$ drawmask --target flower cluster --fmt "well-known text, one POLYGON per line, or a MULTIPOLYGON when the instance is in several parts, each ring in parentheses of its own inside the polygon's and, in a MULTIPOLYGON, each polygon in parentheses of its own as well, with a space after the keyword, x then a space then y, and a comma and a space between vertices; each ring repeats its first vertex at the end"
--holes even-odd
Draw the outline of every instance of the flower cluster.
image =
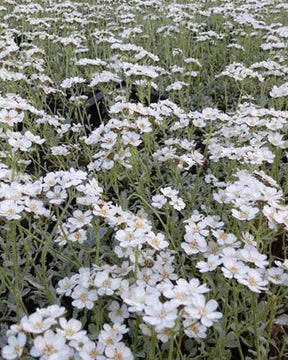
POLYGON ((8 343, 2 350, 2 355, 4 359, 11 360, 18 359, 25 355, 30 355, 35 359, 48 360, 61 359, 66 360, 73 359, 92 360, 119 359, 132 360, 133 356, 131 350, 122 342, 123 336, 129 329, 122 325, 115 323, 112 327, 107 324, 104 325, 104 329, 100 333, 97 343, 90 340, 86 330, 83 330, 81 321, 72 318, 68 320, 64 317, 66 309, 57 305, 53 305, 46 308, 37 309, 35 312, 28 316, 23 317, 19 325, 14 325, 7 331, 8 343))

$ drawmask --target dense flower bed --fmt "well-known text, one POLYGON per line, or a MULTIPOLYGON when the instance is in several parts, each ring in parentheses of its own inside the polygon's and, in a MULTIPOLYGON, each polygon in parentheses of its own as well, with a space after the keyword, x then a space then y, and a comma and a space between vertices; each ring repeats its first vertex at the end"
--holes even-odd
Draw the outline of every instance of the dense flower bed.
POLYGON ((27 0, 3 0, 0 6, 0 225, 0 318, 0 341, 3 359, 77 360, 186 359, 217 360, 288 359, 287 287, 288 283, 287 238, 288 222, 288 153, 288 73, 287 52, 288 26, 287 3, 279 0, 226 1, 104 0, 91 1, 27 0))

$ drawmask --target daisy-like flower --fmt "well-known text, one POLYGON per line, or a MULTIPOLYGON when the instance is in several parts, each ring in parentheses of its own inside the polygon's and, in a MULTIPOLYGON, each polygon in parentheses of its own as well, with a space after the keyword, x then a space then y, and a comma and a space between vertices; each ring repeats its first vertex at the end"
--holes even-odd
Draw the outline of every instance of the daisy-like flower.
POLYGON ((212 232, 216 239, 220 246, 221 245, 230 245, 234 244, 237 240, 237 238, 234 234, 230 233, 227 233, 222 230, 216 230, 212 229, 212 232))
POLYGON ((89 341, 88 342, 84 344, 83 348, 79 351, 79 355, 82 360, 106 360, 106 358, 103 354, 105 346, 100 342, 99 341, 97 345, 93 342, 89 341))
POLYGON ((173 189, 170 187, 164 187, 166 188, 161 188, 160 190, 163 195, 168 198, 172 198, 173 196, 177 196, 179 192, 178 190, 173 189))
POLYGON ((266 286, 269 282, 267 280, 263 279, 263 275, 261 274, 259 270, 253 269, 249 269, 246 274, 245 274, 237 279, 239 283, 243 284, 249 287, 250 290, 257 293, 267 290, 266 286))
POLYGON ((124 132, 121 139, 124 144, 124 145, 128 145, 137 146, 141 144, 142 140, 140 135, 134 132, 130 131, 125 131, 127 132, 124 132))
POLYGON ((121 282, 121 278, 112 278, 109 273, 108 271, 101 271, 103 272, 98 272, 94 280, 94 284, 98 289, 97 291, 100 296, 107 295, 111 295, 113 294, 115 290, 119 288, 121 282))
POLYGON ((86 335, 86 331, 82 330, 81 332, 82 324, 81 322, 75 319, 71 319, 68 321, 63 317, 59 319, 59 321, 61 328, 56 328, 57 333, 62 335, 68 340, 75 340, 79 341, 86 335))
POLYGON ((191 299, 192 304, 189 306, 185 306, 185 310, 189 315, 192 319, 199 319, 202 325, 209 327, 213 325, 213 322, 217 321, 218 319, 222 318, 222 313, 220 312, 214 311, 218 308, 218 303, 214 300, 209 300, 206 304, 206 300, 204 295, 199 295, 191 299))
POLYGON ((24 348, 27 340, 26 335, 22 332, 21 332, 16 336, 9 336, 8 339, 8 345, 4 346, 2 350, 2 355, 4 359, 11 360, 17 359, 21 357, 24 348))
POLYGON ((70 168, 70 170, 64 173, 61 180, 61 185, 65 188, 70 188, 71 186, 75 186, 81 184, 84 179, 85 181, 87 177, 87 173, 83 171, 79 170, 75 170, 74 168, 70 168))
POLYGON ((284 270, 281 268, 271 267, 273 268, 268 269, 268 280, 275 284, 279 285, 282 284, 288 284, 288 274, 284 273, 284 270))
POLYGON ((20 133, 16 132, 10 133, 7 130, 8 137, 9 135, 8 142, 13 148, 15 150, 13 151, 20 150, 24 152, 29 151, 32 145, 32 141, 27 138, 20 133))
POLYGON ((173 328, 178 315, 177 307, 173 303, 168 301, 164 303, 158 301, 154 303, 145 307, 144 311, 145 313, 145 317, 144 315, 143 320, 152 325, 156 327, 156 329, 171 328, 173 328))
POLYGON ((182 198, 177 196, 172 196, 170 201, 169 202, 170 205, 174 207, 177 211, 179 211, 183 210, 186 206, 182 198))
POLYGON ((181 244, 181 248, 189 255, 196 254, 200 252, 205 252, 207 249, 207 243, 205 239, 201 236, 197 235, 193 236, 195 235, 186 234, 185 237, 186 242, 182 242, 181 244))
POLYGON ((52 155, 57 156, 68 156, 66 155, 70 154, 69 147, 65 145, 59 145, 61 146, 57 146, 51 147, 51 151, 52 155))
POLYGON ((184 237, 185 240, 188 241, 192 238, 196 236, 201 237, 203 238, 208 236, 209 234, 209 230, 207 230, 207 222, 204 220, 203 220, 196 223, 196 222, 191 221, 185 226, 186 234, 184 237))
POLYGON ((67 310, 63 307, 58 306, 60 305, 50 305, 50 306, 40 309, 42 308, 37 308, 36 311, 38 313, 44 317, 51 318, 55 319, 63 315, 66 311, 67 310))
POLYGON ((164 195, 156 195, 152 197, 152 201, 151 205, 156 208, 160 209, 166 204, 167 200, 164 195))
POLYGON ((232 258, 228 257, 224 257, 223 261, 223 265, 221 268, 222 271, 225 277, 230 279, 235 278, 243 277, 247 271, 248 269, 248 267, 242 262, 232 258))
POLYGON ((251 245, 255 247, 257 246, 257 242, 255 240, 254 236, 248 232, 243 232, 242 235, 242 241, 247 244, 250 245, 251 245))
POLYGON ((20 324, 23 329, 25 332, 39 334, 47 330, 53 325, 56 323, 55 319, 51 318, 46 318, 41 314, 37 312, 33 313, 29 317, 25 316, 21 319, 21 323, 20 324))
POLYGON ((126 304, 122 304, 121 307, 119 303, 120 302, 114 301, 108 306, 109 311, 108 315, 112 322, 113 321, 115 323, 119 323, 119 324, 123 323, 125 319, 129 318, 130 315, 129 314, 126 304))
POLYGON ((73 353, 72 349, 67 346, 64 336, 59 334, 55 334, 52 330, 47 330, 43 336, 37 336, 34 341, 32 349, 30 351, 30 355, 34 357, 41 357, 40 360, 54 360, 59 359, 64 360, 68 360, 72 353, 73 353))
POLYGON ((254 207, 243 205, 241 205, 239 210, 233 209, 232 210, 232 216, 239 220, 244 220, 248 221, 253 219, 259 211, 259 209, 254 207))
POLYGON ((61 295, 62 294, 66 296, 70 296, 71 293, 76 284, 72 277, 70 278, 66 277, 64 278, 58 282, 58 287, 56 288, 56 292, 61 295))
POLYGON ((72 305, 79 309, 87 308, 88 309, 92 309, 94 305, 94 300, 95 302, 98 298, 96 290, 90 290, 90 291, 86 288, 80 285, 77 285, 74 289, 72 294, 71 296, 74 300, 72 303, 72 305))
POLYGON ((129 305, 128 310, 131 312, 138 312, 143 311, 146 305, 151 303, 152 304, 159 301, 158 299, 160 295, 160 292, 154 288, 141 286, 137 286, 129 290, 129 293, 124 294, 123 298, 124 298, 125 303, 129 305))
POLYGON ((136 121, 136 126, 137 126, 141 133, 147 133, 152 131, 151 123, 148 119, 143 117, 139 117, 136 121))
POLYGON ((139 229, 135 230, 132 228, 127 228, 124 230, 119 230, 117 231, 115 236, 118 241, 120 241, 120 245, 123 247, 128 247, 126 246, 134 247, 138 246, 144 243, 145 241, 146 240, 142 229, 139 229))
POLYGON ((208 335, 206 334, 207 328, 199 322, 194 320, 188 319, 187 319, 183 321, 184 331, 187 336, 191 338, 204 338, 208 335))
POLYGON ((8 220, 20 219, 21 217, 20 213, 24 210, 24 206, 19 204, 15 201, 11 200, 4 200, 0 202, 0 216, 2 216, 6 218, 8 220))
POLYGON ((45 215, 47 214, 47 210, 44 206, 43 202, 39 200, 26 198, 24 204, 25 202, 25 211, 33 213, 37 215, 45 215))
POLYGON ((58 205, 64 202, 67 197, 68 196, 66 191, 60 186, 56 185, 52 190, 47 191, 46 196, 51 204, 58 204, 58 205))
POLYGON ((87 240, 87 237, 86 230, 82 229, 78 229, 78 230, 74 232, 69 235, 69 240, 73 242, 77 242, 81 244, 86 240, 87 240))
POLYGON ((171 283, 167 283, 167 287, 163 289, 160 289, 160 286, 156 287, 160 290, 163 291, 163 294, 166 298, 171 299, 171 303, 173 304, 177 307, 180 305, 186 305, 190 304, 190 296, 188 293, 188 289, 187 282, 183 279, 179 279, 177 282, 178 286, 177 284, 174 288, 171 283))
POLYGON ((287 273, 288 271, 288 259, 285 259, 283 262, 279 261, 275 261, 275 265, 276 265, 281 268, 283 268, 287 273))
POLYGON ((101 139, 101 147, 108 150, 108 149, 112 149, 114 146, 116 144, 118 135, 114 132, 112 131, 108 131, 110 132, 105 133, 101 139))
POLYGON ((169 244, 166 240, 165 242, 165 238, 164 234, 159 233, 156 235, 155 233, 151 232, 149 232, 146 238, 148 244, 152 246, 153 248, 157 250, 161 250, 169 246, 169 244))
POLYGON ((201 261, 197 262, 196 267, 197 268, 198 268, 201 273, 212 271, 216 269, 222 262, 218 255, 216 255, 210 254, 207 259, 207 261, 201 261))
POLYGON ((102 330, 99 335, 99 341, 105 346, 114 346, 119 342, 120 342, 123 337, 123 335, 114 331, 110 328, 109 330, 102 330))
POLYGON ((240 252, 241 257, 243 261, 247 262, 251 262, 260 268, 265 268, 269 263, 267 259, 267 255, 262 254, 254 247, 250 245, 245 245, 244 249, 241 249, 240 252))
POLYGON ((13 109, 11 110, 2 109, 0 112, 0 122, 10 126, 14 126, 13 125, 23 121, 24 117, 24 113, 19 113, 13 109))
POLYGON ((120 343, 115 344, 115 346, 107 346, 105 350, 105 354, 107 357, 107 359, 120 360, 132 360, 135 358, 134 357, 131 351, 125 344, 120 342, 120 343))
POLYGON ((80 210, 75 210, 73 213, 73 217, 69 217, 68 219, 68 223, 69 223, 72 229, 75 229, 83 227, 86 225, 90 224, 93 217, 90 210, 88 210, 85 212, 84 213, 80 210))
POLYGON ((73 78, 68 78, 64 79, 60 85, 63 89, 67 89, 72 87, 75 84, 84 83, 85 81, 85 79, 80 77, 71 77, 73 78))

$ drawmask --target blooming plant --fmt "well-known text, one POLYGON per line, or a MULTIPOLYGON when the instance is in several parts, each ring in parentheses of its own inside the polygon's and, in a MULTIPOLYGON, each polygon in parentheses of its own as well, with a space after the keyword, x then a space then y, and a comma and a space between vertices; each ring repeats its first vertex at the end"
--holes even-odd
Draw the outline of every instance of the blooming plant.
POLYGON ((288 136, 288 78, 287 51, 288 25, 287 4, 281 0, 226 1, 152 0, 67 0, 3 0, 0 4, 0 271, 0 336, 1 358, 9 360, 137 360, 215 360, 284 360, 288 358, 287 285, 288 281, 287 237, 288 223, 288 136))

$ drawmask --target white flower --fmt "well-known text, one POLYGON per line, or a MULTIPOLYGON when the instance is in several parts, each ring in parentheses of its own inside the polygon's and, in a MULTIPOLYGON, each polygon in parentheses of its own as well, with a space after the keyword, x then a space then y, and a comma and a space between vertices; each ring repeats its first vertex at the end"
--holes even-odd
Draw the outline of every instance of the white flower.
POLYGON ((109 133, 105 133, 101 139, 101 147, 105 149, 112 149, 114 146, 116 144, 118 135, 115 132, 111 131, 107 132, 109 133))
POLYGON ((78 185, 82 183, 82 181, 86 179, 87 177, 87 173, 81 170, 75 170, 74 168, 70 168, 70 170, 64 173, 61 180, 61 185, 65 188, 69 188, 69 187, 78 185))
POLYGON ((61 328, 56 328, 57 333, 62 335, 68 340, 75 340, 79 341, 86 335, 86 331, 80 331, 82 327, 82 323, 79 321, 75 319, 71 319, 68 321, 63 317, 59 319, 59 321, 61 328))
POLYGON ((126 304, 122 304, 121 307, 117 301, 113 301, 108 307, 109 311, 108 315, 112 322, 116 323, 123 323, 126 318, 129 318, 130 315, 129 314, 126 304))
POLYGON ((20 323, 22 327, 25 332, 39 334, 47 330, 53 325, 56 323, 55 319, 51 318, 46 318, 41 314, 37 312, 32 314, 29 317, 25 316, 21 319, 21 323, 20 323))
POLYGON ((31 212, 37 215, 46 215, 47 213, 47 209, 42 205, 44 205, 42 201, 39 200, 26 198, 25 201, 25 211, 27 212, 31 212))
POLYGON ((177 89, 177 91, 182 89, 183 86, 188 86, 189 84, 184 82, 178 81, 177 81, 166 87, 166 91, 170 91, 172 90, 176 91, 177 89))
POLYGON ((78 229, 78 230, 74 232, 69 235, 69 240, 73 242, 77 242, 81 244, 86 240, 87 240, 87 237, 86 230, 82 229, 78 229))
POLYGON ((33 346, 29 354, 34 357, 41 357, 40 360, 68 360, 71 355, 72 350, 65 343, 65 339, 61 334, 56 334, 51 330, 47 330, 44 334, 44 336, 37 336, 34 341, 33 346))
POLYGON ((22 122, 24 118, 24 113, 19 113, 13 109, 11 110, 2 109, 0 112, 0 122, 4 123, 8 125, 12 126, 17 123, 22 122))
POLYGON ((10 133, 7 130, 8 137, 9 135, 8 143, 16 150, 20 149, 20 150, 25 152, 30 150, 29 149, 31 148, 32 144, 32 142, 20 133, 16 132, 8 134, 10 133))
POLYGON ((64 201, 67 197, 67 192, 60 186, 56 185, 53 190, 49 190, 46 194, 46 196, 51 204, 60 204, 64 202, 64 201))
POLYGON ((203 237, 196 234, 195 236, 191 236, 188 234, 186 234, 185 237, 186 242, 182 242, 181 244, 181 248, 189 255, 196 254, 200 252, 205 252, 207 249, 207 243, 205 239, 203 237))
POLYGON ((151 124, 151 123, 148 119, 143 117, 139 117, 136 121, 136 125, 142 134, 143 133, 147 133, 152 131, 151 124))
POLYGON ((7 220, 20 219, 21 217, 22 216, 18 214, 20 213, 24 210, 24 206, 22 205, 17 204, 17 202, 12 200, 4 200, 0 202, 0 216, 2 216, 6 218, 7 220))
POLYGON ((100 342, 99 341, 96 347, 96 344, 94 342, 88 341, 88 342, 84 344, 83 348, 79 351, 79 356, 80 356, 82 360, 106 360, 106 358, 107 357, 103 356, 104 346, 105 345, 100 342))
POLYGON ((114 331, 110 328, 109 330, 102 330, 99 335, 99 340, 103 345, 108 346, 115 346, 123 337, 123 335, 119 333, 114 331))
POLYGON ((170 187, 164 187, 166 188, 161 188, 160 190, 165 197, 172 198, 173 196, 177 196, 179 192, 178 190, 173 189, 170 187))
POLYGON ((218 258, 220 257, 217 255, 210 254, 206 262, 205 261, 201 261, 197 262, 196 267, 197 268, 198 268, 201 273, 212 271, 214 270, 221 264, 222 260, 218 258))
POLYGON ((208 335, 206 334, 207 328, 199 322, 189 319, 187 319, 183 321, 184 331, 187 336, 191 338, 204 338, 208 335))
POLYGON ((270 93, 270 95, 273 99, 274 98, 284 97, 288 95, 288 83, 285 83, 280 86, 281 87, 273 86, 273 87, 270 93))
POLYGON ((145 242, 145 238, 143 230, 141 229, 134 230, 133 228, 127 228, 124 230, 119 230, 117 231, 115 236, 118 241, 120 241, 120 245, 123 247, 128 247, 126 246, 134 247, 138 246, 144 243, 145 242))
POLYGON ((111 295, 113 294, 115 290, 119 288, 121 282, 121 278, 115 278, 110 277, 109 272, 105 271, 101 271, 103 272, 98 272, 94 280, 94 284, 98 289, 98 293, 100 296, 107 295, 111 295))
POLYGON ((200 320, 202 325, 208 327, 212 326, 215 321, 223 317, 221 312, 215 312, 216 308, 218 307, 218 303, 214 300, 209 300, 206 304, 206 300, 204 295, 199 295, 195 297, 191 299, 192 305, 190 306, 186 306, 185 309, 186 311, 192 319, 198 319, 200 320))
POLYGON ((82 83, 86 82, 85 81, 85 79, 80 77, 71 77, 73 78, 68 78, 64 79, 60 85, 61 87, 65 89, 70 88, 75 84, 82 83))
POLYGON ((157 250, 161 250, 169 246, 169 244, 166 240, 165 242, 165 238, 164 234, 160 233, 157 234, 157 235, 153 232, 152 231, 148 233, 146 239, 147 239, 147 243, 157 250))
POLYGON ((71 296, 74 300, 71 304, 79 309, 87 308, 88 309, 92 309, 94 305, 94 300, 95 302, 98 298, 96 290, 92 290, 90 291, 86 288, 80 285, 77 285, 74 289, 72 294, 71 296))
POLYGON ((241 249, 240 252, 241 258, 246 262, 251 262, 260 268, 264 268, 270 263, 265 259, 267 259, 267 255, 262 254, 254 247, 250 245, 245 245, 244 249, 241 249))
POLYGON ((116 346, 107 346, 105 350, 105 354, 107 357, 107 359, 122 360, 132 360, 135 358, 134 357, 130 349, 123 343, 118 343, 114 345, 116 346))
POLYGON ((283 269, 281 268, 277 268, 273 267, 273 268, 268 269, 268 280, 275 284, 279 285, 282 284, 288 284, 288 274, 285 274, 283 269))
POLYGON ((239 220, 250 220, 254 218, 259 211, 259 209, 254 207, 243 205, 241 207, 240 205, 240 210, 232 209, 232 215, 239 220))
POLYGON ((64 307, 60 307, 59 305, 51 305, 49 306, 41 309, 39 308, 36 309, 37 313, 38 313, 44 317, 57 318, 63 315, 66 311, 64 307))
POLYGON ((52 155, 59 156, 66 156, 71 153, 70 152, 68 146, 64 145, 59 145, 61 146, 54 146, 50 148, 52 155))
POLYGON ((21 332, 16 336, 9 336, 8 339, 8 345, 4 346, 2 350, 2 354, 3 358, 8 360, 12 360, 20 358, 23 352, 24 347, 26 343, 26 335, 22 332, 21 332))
POLYGON ((75 210, 73 213, 73 217, 69 217, 68 220, 68 222, 71 228, 72 231, 72 229, 74 230, 85 226, 86 225, 90 224, 93 217, 90 210, 85 211, 84 213, 80 210, 75 210))
POLYGON ((70 296, 71 293, 76 284, 74 280, 71 278, 66 277, 64 278, 58 282, 58 286, 56 290, 57 293, 59 294, 63 294, 66 296, 70 296))
POLYGON ((152 201, 151 205, 156 208, 160 209, 166 204, 167 200, 165 197, 166 196, 160 195, 156 195, 152 197, 152 201))
POLYGON ((283 268, 287 273, 288 271, 288 259, 285 259, 283 263, 280 261, 275 261, 275 263, 278 267, 283 268))
POLYGON ((130 293, 124 295, 124 301, 129 305, 128 310, 131 312, 139 312, 144 310, 146 304, 154 303, 158 301, 160 294, 158 290, 154 288, 141 286, 137 286, 131 289, 130 288, 130 293))
POLYGON ((186 280, 182 279, 177 280, 177 284, 173 289, 172 285, 163 290, 163 295, 168 298, 173 300, 170 301, 177 306, 181 304, 184 305, 189 305, 191 302, 191 297, 197 296, 199 294, 204 293, 209 291, 205 284, 201 285, 199 280, 195 278, 192 278, 189 283, 186 280))
POLYGON ((268 281, 264 279, 262 275, 259 270, 253 269, 249 269, 246 274, 245 274, 237 279, 239 283, 243 284, 249 287, 250 290, 257 293, 267 290, 267 288, 265 287, 268 283, 268 281))
POLYGON ((186 235, 184 237, 185 240, 189 242, 189 240, 193 238, 198 235, 198 238, 207 237, 209 234, 209 230, 207 230, 207 222, 203 220, 196 223, 192 221, 189 222, 188 225, 185 226, 186 231, 186 235))
POLYGON ((159 302, 161 301, 156 301, 156 302, 150 305, 146 306, 144 310, 145 314, 143 318, 143 320, 152 325, 156 327, 156 331, 158 329, 160 330, 164 328, 170 328, 174 327, 175 323, 176 320, 178 316, 177 307, 173 303, 168 301, 164 303, 159 302))
POLYGON ((220 246, 221 245, 231 245, 235 246, 235 244, 233 244, 237 241, 237 237, 233 234, 231 233, 227 233, 222 230, 218 230, 220 229, 216 230, 212 230, 212 232, 216 239, 220 246))
POLYGON ((169 204, 173 206, 177 211, 179 211, 183 210, 186 206, 182 198, 177 196, 172 196, 170 202, 169 200, 169 204))
POLYGON ((249 245, 251 245, 255 247, 257 246, 257 242, 255 240, 254 236, 248 232, 243 232, 242 234, 242 238, 243 242, 249 245))
POLYGON ((39 137, 41 136, 35 135, 29 131, 25 131, 25 133, 24 134, 26 138, 32 142, 33 142, 40 145, 44 143, 46 140, 39 137))
POLYGON ((122 141, 124 145, 128 145, 137 146, 142 142, 141 139, 140 135, 134 132, 130 131, 127 131, 122 134, 122 141))
POLYGON ((247 271, 248 267, 244 265, 244 263, 235 259, 227 257, 224 257, 223 261, 223 265, 221 269, 222 270, 225 277, 230 279, 235 278, 242 277, 247 271))

